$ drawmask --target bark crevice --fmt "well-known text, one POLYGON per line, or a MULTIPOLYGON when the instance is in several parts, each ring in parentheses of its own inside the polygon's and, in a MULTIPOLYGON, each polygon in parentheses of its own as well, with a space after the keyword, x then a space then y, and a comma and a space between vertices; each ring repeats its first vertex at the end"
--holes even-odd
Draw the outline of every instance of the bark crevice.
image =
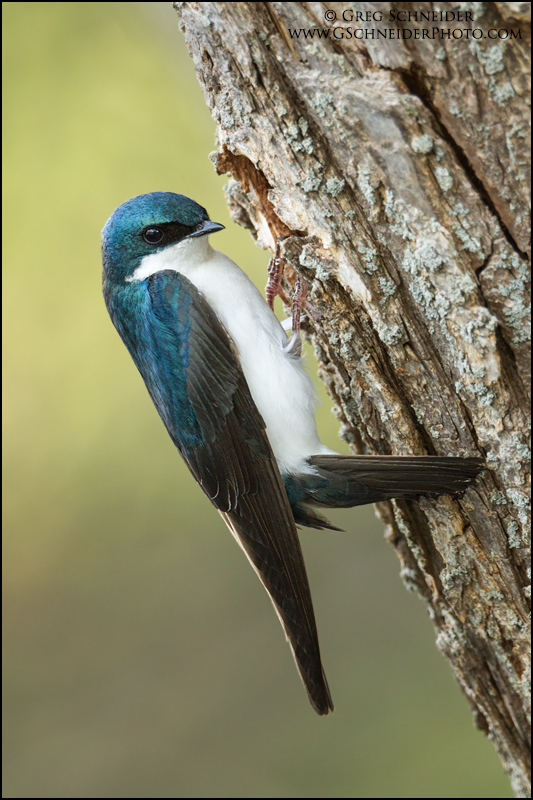
POLYGON ((453 150, 458 161, 465 173, 469 177, 473 187, 478 193, 492 213, 498 219, 502 232, 511 246, 520 257, 528 259, 528 253, 520 249, 497 209, 483 181, 483 176, 477 173, 474 166, 459 143, 444 123, 440 112, 431 99, 431 92, 426 85, 427 77, 413 64, 410 70, 398 70, 405 83, 408 92, 418 97, 438 124, 440 134, 448 143, 453 150))

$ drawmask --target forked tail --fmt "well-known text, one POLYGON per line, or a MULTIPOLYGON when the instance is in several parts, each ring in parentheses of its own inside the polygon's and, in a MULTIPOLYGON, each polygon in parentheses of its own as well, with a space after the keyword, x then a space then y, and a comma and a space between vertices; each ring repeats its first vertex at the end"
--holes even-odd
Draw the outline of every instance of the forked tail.
POLYGON ((484 467, 483 459, 474 457, 410 456, 346 456, 329 454, 309 457, 309 464, 315 468, 315 474, 305 473, 284 477, 285 486, 296 522, 309 527, 336 529, 322 517, 308 509, 309 505, 337 508, 350 507, 392 499, 415 499, 422 495, 436 496, 444 494, 456 495, 464 491, 484 467))

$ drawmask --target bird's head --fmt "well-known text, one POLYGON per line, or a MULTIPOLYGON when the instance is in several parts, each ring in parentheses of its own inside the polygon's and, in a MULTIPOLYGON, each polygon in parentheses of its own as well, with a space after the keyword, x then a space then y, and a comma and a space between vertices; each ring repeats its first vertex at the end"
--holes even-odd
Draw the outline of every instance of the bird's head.
POLYGON ((146 257, 158 253, 187 240, 192 240, 223 229, 223 225, 210 221, 206 210, 196 202, 185 196, 169 192, 154 192, 135 197, 124 203, 115 210, 106 223, 102 232, 102 254, 105 279, 113 283, 121 283, 128 280, 146 257))

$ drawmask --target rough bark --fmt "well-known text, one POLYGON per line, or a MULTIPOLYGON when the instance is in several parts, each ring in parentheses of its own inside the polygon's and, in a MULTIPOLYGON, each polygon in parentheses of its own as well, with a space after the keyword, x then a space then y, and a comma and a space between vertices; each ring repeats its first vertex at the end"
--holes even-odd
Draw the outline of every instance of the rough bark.
POLYGON ((219 149, 212 157, 219 173, 231 173, 228 200, 234 219, 249 229, 263 247, 273 248, 279 238, 288 264, 285 275, 289 292, 299 274, 321 319, 307 323, 326 385, 337 406, 344 433, 356 453, 483 455, 489 468, 465 497, 381 504, 379 510, 401 562, 404 581, 427 601, 438 641, 472 707, 478 726, 492 738, 518 796, 529 796, 528 519, 528 223, 528 5, 524 3, 176 3, 197 74, 218 127, 219 149), (519 30, 521 38, 489 39, 342 38, 292 38, 287 29, 328 28, 326 13, 337 15, 336 29, 393 29, 399 32, 424 27, 519 30), (388 10, 475 10, 476 22, 388 22, 388 10), (382 11, 383 22, 341 21, 345 10, 382 11))

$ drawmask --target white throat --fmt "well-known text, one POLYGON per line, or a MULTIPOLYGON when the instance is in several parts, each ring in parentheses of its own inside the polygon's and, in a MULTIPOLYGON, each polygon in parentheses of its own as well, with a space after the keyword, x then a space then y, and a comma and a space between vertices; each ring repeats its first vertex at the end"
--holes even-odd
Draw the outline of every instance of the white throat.
POLYGON ((130 277, 126 277, 126 282, 141 281, 160 271, 171 270, 187 275, 192 268, 210 260, 215 252, 208 242, 208 235, 203 236, 185 239, 160 251, 145 256, 130 277))

